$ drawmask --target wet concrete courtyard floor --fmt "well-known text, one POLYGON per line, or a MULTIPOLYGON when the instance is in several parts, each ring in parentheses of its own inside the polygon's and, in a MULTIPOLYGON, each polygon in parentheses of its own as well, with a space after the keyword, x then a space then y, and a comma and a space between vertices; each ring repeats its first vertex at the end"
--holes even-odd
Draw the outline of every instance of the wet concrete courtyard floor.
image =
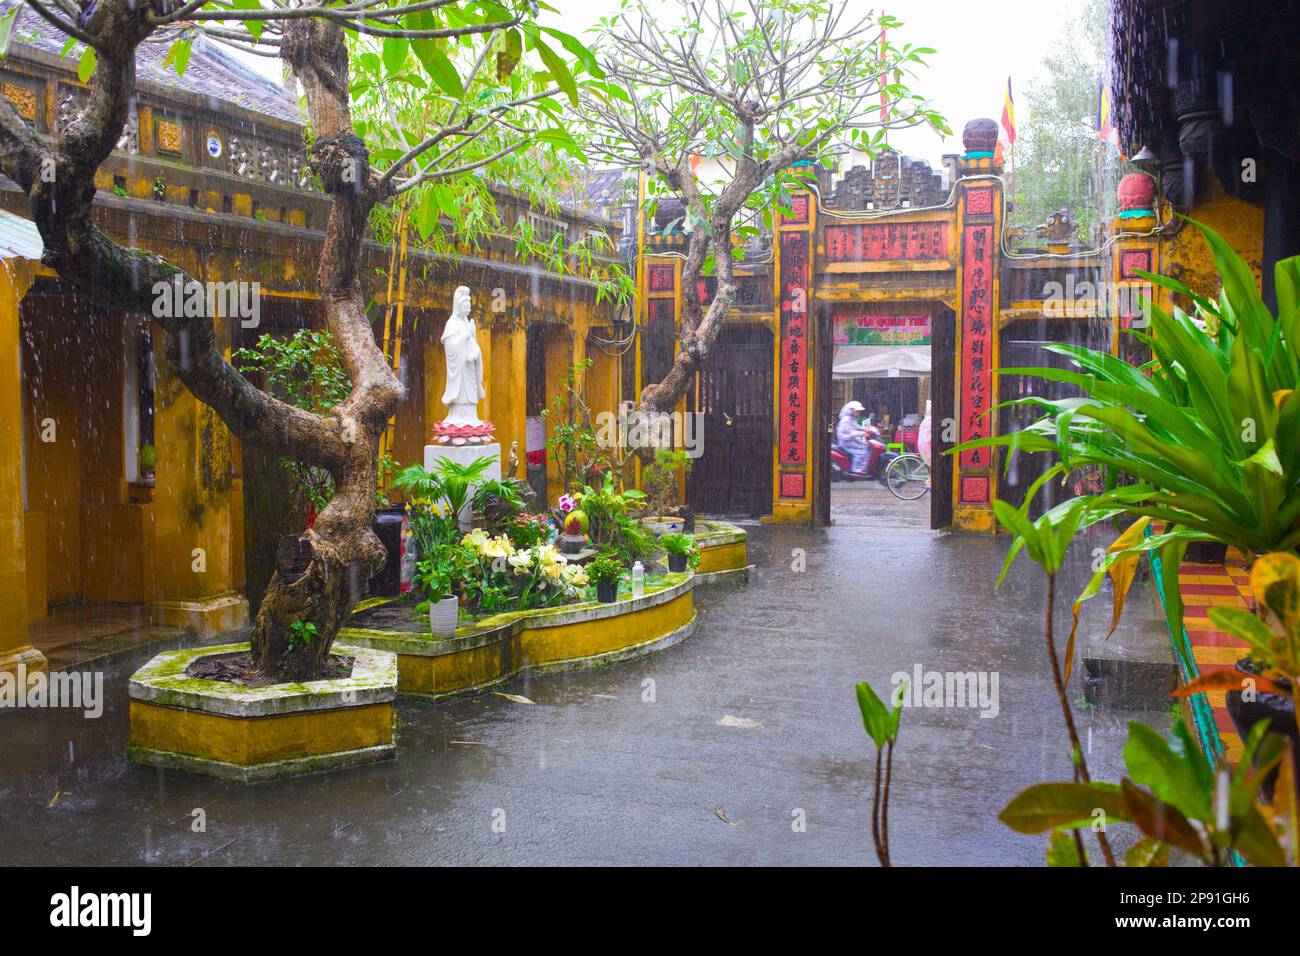
MULTIPOLYGON (((532 706, 492 694, 440 703, 401 700, 396 762, 252 786, 133 766, 126 761, 128 678, 157 648, 94 663, 104 667, 105 711, 97 720, 66 711, 16 711, 0 714, 0 862, 7 864, 515 864, 874 865, 870 836, 871 753, 854 698, 854 682, 865 678, 885 692, 895 671, 997 672, 997 716, 971 708, 910 708, 903 714, 890 816, 893 862, 904 865, 1042 864, 1044 840, 1011 833, 995 817, 1010 797, 1027 785, 1069 775, 1068 751, 1040 636, 1046 584, 1023 558, 996 595, 992 586, 1009 540, 848 523, 827 529, 750 526, 751 581, 697 589, 699 627, 687 642, 640 660, 581 672, 519 680, 498 689, 532 699, 532 706)), ((1159 701, 1142 713, 1084 708, 1078 675, 1070 688, 1094 777, 1118 780, 1126 720, 1141 719, 1165 731, 1170 717, 1159 701)), ((1086 574, 1083 542, 1060 586, 1061 623, 1086 574)), ((1103 598, 1084 619, 1102 628, 1110 610, 1103 598)))

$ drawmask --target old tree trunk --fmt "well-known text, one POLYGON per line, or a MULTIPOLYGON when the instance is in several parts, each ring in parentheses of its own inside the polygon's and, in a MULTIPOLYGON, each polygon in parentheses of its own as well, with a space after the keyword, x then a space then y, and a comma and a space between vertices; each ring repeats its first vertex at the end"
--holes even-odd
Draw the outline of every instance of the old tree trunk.
POLYGON ((297 577, 277 569, 258 613, 252 639, 253 657, 260 670, 294 681, 320 672, 337 632, 359 598, 361 585, 382 568, 387 553, 371 528, 376 496, 376 459, 380 434, 405 393, 375 341, 358 272, 368 213, 378 198, 377 177, 372 177, 366 146, 353 130, 348 104, 348 57, 343 28, 337 23, 308 19, 285 23, 282 57, 302 83, 314 134, 312 164, 332 200, 317 279, 329 329, 353 387, 347 399, 331 413, 340 424, 342 455, 330 468, 336 491, 306 535, 312 556, 306 572, 297 577), (317 625, 317 636, 306 648, 291 648, 291 625, 300 620, 317 625))
MULTIPOLYGON (((705 203, 687 157, 678 166, 669 166, 652 158, 649 165, 684 202, 693 215, 695 224, 690 232, 685 260, 682 267, 682 318, 678 337, 679 345, 672 365, 660 383, 646 384, 641 393, 641 410, 653 413, 672 412, 685 395, 701 365, 715 342, 737 295, 732 254, 733 218, 759 184, 766 172, 752 157, 742 156, 731 179, 711 206, 705 203), (714 252, 716 290, 707 310, 703 309, 698 293, 698 280, 702 276, 710 247, 714 252)), ((752 148, 753 133, 750 127, 746 141, 752 148)))
MULTIPOLYGON (((366 146, 353 132, 348 103, 348 57, 342 25, 308 18, 285 22, 281 54, 303 84, 314 137, 311 162, 332 202, 317 279, 328 325, 353 386, 348 398, 327 416, 317 416, 282 402, 252 386, 226 362, 218 346, 212 316, 165 315, 155 318, 165 331, 165 351, 178 376, 198 399, 211 406, 243 441, 330 471, 337 490, 303 540, 311 559, 304 574, 274 574, 253 628, 252 649, 256 669, 277 682, 310 679, 321 673, 336 634, 357 601, 361 584, 381 568, 386 552, 370 528, 375 499, 378 436, 405 393, 375 342, 366 314, 358 269, 368 212, 389 193, 370 168, 366 146), (300 621, 316 625, 310 642, 294 641, 293 624, 300 621)), ((101 0, 84 14, 79 27, 96 44, 97 60, 87 107, 54 145, 39 141, 6 99, 0 97, 0 169, 24 190, 45 246, 44 262, 81 293, 109 307, 153 315, 154 284, 172 282, 182 271, 152 254, 118 245, 93 225, 94 174, 119 139, 135 91, 137 46, 153 32, 149 4, 123 0, 101 0)))

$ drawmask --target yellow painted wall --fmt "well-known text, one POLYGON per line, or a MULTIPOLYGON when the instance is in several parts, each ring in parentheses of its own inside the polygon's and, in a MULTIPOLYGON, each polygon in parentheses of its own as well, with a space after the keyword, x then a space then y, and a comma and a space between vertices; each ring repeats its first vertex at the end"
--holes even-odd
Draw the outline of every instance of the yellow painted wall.
MULTIPOLYGON (((18 556, 9 570, 30 616, 44 615, 46 606, 78 599, 129 603, 199 601, 241 589, 245 580, 242 451, 218 417, 191 397, 167 365, 161 335, 155 336, 157 487, 128 485, 125 478, 122 381, 125 373, 122 316, 87 306, 52 285, 14 309, 13 338, 22 338, 24 386, 13 383, 14 411, 7 421, 23 425, 29 502, 24 510, 20 494, 7 496, 32 532, 9 554, 18 556), (40 442, 43 420, 53 419, 56 440, 40 442), (195 571, 195 549, 203 549, 204 571, 195 571)), ((440 399, 446 376, 438 338, 445 321, 442 284, 428 283, 410 294, 403 362, 408 398, 396 415, 393 451, 400 465, 421 461, 430 426, 447 413, 440 399)), ((503 460, 517 440, 522 478, 525 410, 525 337, 523 331, 494 331, 484 303, 476 303, 489 393, 480 413, 498 423, 503 460)), ((165 250, 182 266, 212 281, 259 270, 265 281, 290 281, 297 267, 272 259, 268 268, 217 256, 200 262, 192 248, 165 250)), ((573 356, 569 326, 551 323, 547 340, 547 394, 556 393, 573 356)), ((597 388, 614 395, 616 363, 605 361, 597 388)), ((590 307, 582 306, 571 317, 585 338, 590 307)), ((568 305, 548 297, 541 302, 553 316, 568 305)), ((264 287, 263 296, 283 296, 264 287)))
POLYGON ((30 280, 25 267, 13 262, 0 263, 0 355, 9 357, 0 365, 0 510, 0 599, 0 656, 28 645, 27 631, 29 598, 26 573, 27 553, 22 496, 22 441, 21 386, 16 358, 20 347, 19 304, 30 280))
MULTIPOLYGON (((1191 218, 1203 223, 1222 235, 1252 269, 1259 285, 1263 248, 1264 215, 1262 206, 1249 203, 1226 194, 1212 170, 1201 170, 1197 183, 1197 201, 1190 213, 1191 218)), ((1171 243, 1163 245, 1162 255, 1167 265, 1167 274, 1181 281, 1194 291, 1215 299, 1219 290, 1218 272, 1212 255, 1200 232, 1193 225, 1185 224, 1171 243)))
POLYGON ((589 332, 586 343, 586 357, 593 363, 586 374, 584 384, 584 397, 594 416, 601 412, 616 413, 619 399, 618 389, 619 360, 617 356, 608 354, 601 345, 592 340, 589 332))
POLYGON ((163 706, 133 699, 130 703, 131 745, 139 747, 246 766, 281 760, 392 744, 394 727, 394 706, 390 701, 337 709, 253 718, 243 718, 163 706))
MULTIPOLYGON (((553 399, 561 393, 573 361, 572 329, 553 323, 546 323, 543 327, 543 344, 545 360, 545 391, 547 408, 553 410, 553 399)), ((560 457, 547 451, 547 477, 548 503, 554 503, 565 490, 562 486, 558 464, 560 457)), ((548 439, 552 434, 552 424, 548 419, 547 426, 548 439)))
MULTIPOLYGON (((22 304, 26 472, 29 509, 45 514, 47 601, 53 605, 78 598, 82 592, 81 490, 83 463, 81 422, 86 410, 83 353, 75 334, 76 324, 66 321, 67 303, 33 293, 22 304)), ((88 315, 71 317, 87 322, 88 315)))
POLYGON ((526 336, 522 326, 492 331, 490 347, 493 375, 487 385, 489 395, 490 419, 496 427, 496 437, 501 447, 503 470, 513 442, 517 445, 518 468, 515 477, 526 478, 526 433, 526 336))
POLYGON ((407 398, 399 405, 395 417, 392 446, 390 452, 397 461, 399 469, 414 463, 423 463, 423 446, 428 443, 431 421, 426 418, 423 386, 426 376, 423 343, 429 329, 428 314, 407 309, 404 318, 405 328, 398 372, 407 389, 407 398))
POLYGON ((162 353, 162 336, 154 338, 158 368, 155 402, 156 485, 154 491, 155 597, 159 600, 196 600, 229 592, 233 585, 232 552, 235 530, 231 492, 231 443, 228 429, 212 409, 198 402, 184 387, 162 353), (203 549, 204 571, 195 571, 195 549, 203 549))
POLYGON ((128 503, 86 508, 83 512, 83 561, 84 599, 93 602, 146 603, 154 598, 153 505, 128 503))

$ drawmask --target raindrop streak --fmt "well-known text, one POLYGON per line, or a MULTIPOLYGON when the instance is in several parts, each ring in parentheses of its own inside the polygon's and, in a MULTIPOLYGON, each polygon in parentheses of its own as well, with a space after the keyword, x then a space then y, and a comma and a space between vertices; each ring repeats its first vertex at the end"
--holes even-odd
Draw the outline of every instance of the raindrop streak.
POLYGON ((1232 127, 1234 120, 1234 77, 1231 71, 1225 71, 1220 74, 1220 101, 1222 120, 1225 126, 1232 127))

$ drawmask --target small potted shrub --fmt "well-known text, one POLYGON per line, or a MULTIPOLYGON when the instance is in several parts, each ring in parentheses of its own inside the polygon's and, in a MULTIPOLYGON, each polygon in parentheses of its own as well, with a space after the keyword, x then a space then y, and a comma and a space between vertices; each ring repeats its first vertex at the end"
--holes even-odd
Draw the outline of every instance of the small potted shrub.
POLYGON ((448 638, 454 636, 458 620, 459 600, 453 589, 456 568, 455 549, 449 546, 442 546, 434 550, 429 558, 418 562, 415 584, 425 596, 428 606, 431 630, 434 637, 448 638))
POLYGON ((698 564, 699 550, 696 546, 692 535, 683 533, 669 533, 661 536, 658 541, 659 545, 667 555, 669 572, 680 573, 687 570, 688 565, 693 568, 698 564))
POLYGON ((624 572, 624 566, 613 554, 602 554, 586 566, 587 579, 596 586, 597 600, 602 603, 614 603, 617 599, 618 586, 624 572))

